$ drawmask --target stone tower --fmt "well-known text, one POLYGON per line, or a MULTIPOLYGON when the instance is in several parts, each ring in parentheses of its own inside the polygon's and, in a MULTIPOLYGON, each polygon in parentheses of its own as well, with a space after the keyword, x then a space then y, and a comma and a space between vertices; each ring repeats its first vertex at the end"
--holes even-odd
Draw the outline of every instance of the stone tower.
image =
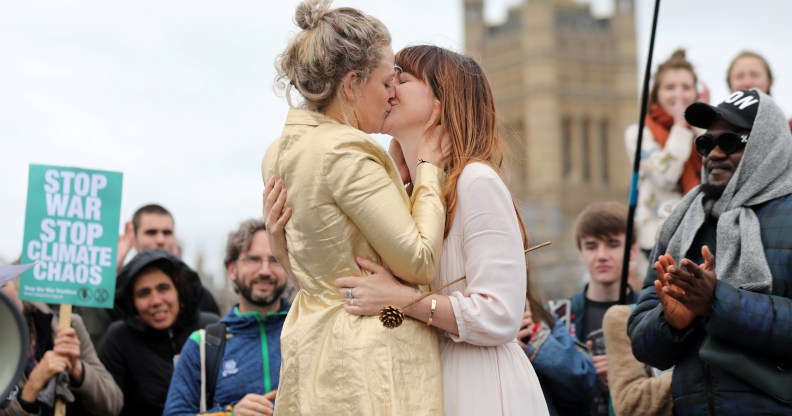
POLYGON ((574 237, 574 222, 578 213, 590 202, 604 200, 627 201, 631 167, 625 152, 624 131, 629 124, 637 122, 639 112, 636 73, 636 51, 633 0, 616 0, 615 12, 607 18, 593 17, 588 7, 573 0, 526 0, 510 9, 505 23, 493 27, 484 21, 483 0, 464 0, 465 36, 466 53, 481 63, 489 76, 510 154, 508 161, 509 184, 523 215, 533 244, 550 239, 553 245, 529 256, 534 276, 550 298, 570 295, 580 288, 583 269, 579 265, 574 237))

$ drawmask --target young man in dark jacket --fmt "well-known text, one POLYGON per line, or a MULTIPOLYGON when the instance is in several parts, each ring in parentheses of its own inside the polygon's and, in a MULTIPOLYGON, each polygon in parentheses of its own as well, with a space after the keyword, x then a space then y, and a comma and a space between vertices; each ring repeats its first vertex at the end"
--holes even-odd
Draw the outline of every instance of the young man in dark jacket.
POLYGON ((265 224, 257 220, 248 220, 229 236, 226 251, 225 262, 229 278, 239 294, 239 302, 220 320, 225 326, 225 342, 223 355, 217 372, 213 374, 207 373, 205 377, 216 379, 214 391, 207 391, 205 395, 214 397, 201 408, 201 367, 209 368, 201 361, 200 348, 206 333, 195 331, 183 348, 180 360, 171 383, 164 415, 231 414, 272 414, 275 392, 278 388, 281 359, 280 346, 280 334, 290 305, 283 295, 286 288, 286 273, 274 258, 270 249, 265 224))
POLYGON ((792 228, 792 139, 784 114, 770 97, 756 90, 736 91, 717 107, 697 102, 687 108, 685 118, 691 125, 707 129, 706 133, 696 139, 696 149, 702 157, 704 171, 703 184, 686 195, 664 223, 652 259, 659 260, 649 270, 639 302, 628 323, 634 355, 641 361, 662 369, 674 366, 672 389, 675 415, 694 415, 792 414, 792 403, 783 403, 732 372, 744 364, 737 361, 725 368, 703 362, 698 352, 707 336, 742 350, 746 355, 766 357, 787 368, 792 361, 792 228))
MULTIPOLYGON (((591 386, 587 405, 592 415, 603 416, 610 414, 610 396, 608 386, 608 358, 602 328, 603 318, 607 309, 618 303, 625 244, 631 245, 631 256, 637 255, 638 247, 634 240, 626 242, 627 207, 622 204, 614 202, 591 203, 580 213, 576 221, 576 239, 578 246, 580 259, 587 272, 589 280, 582 290, 570 299, 570 328, 579 341, 589 348, 597 375, 596 382, 591 386)), ((637 300, 632 289, 628 288, 628 302, 633 303, 637 300)))

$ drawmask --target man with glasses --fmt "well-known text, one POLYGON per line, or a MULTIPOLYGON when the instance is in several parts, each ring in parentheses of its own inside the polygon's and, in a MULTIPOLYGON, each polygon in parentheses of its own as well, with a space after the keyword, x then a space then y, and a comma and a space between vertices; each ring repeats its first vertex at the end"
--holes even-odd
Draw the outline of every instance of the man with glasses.
POLYGON ((182 349, 181 356, 172 379, 165 408, 164 415, 193 415, 201 413, 220 414, 272 414, 274 398, 278 387, 281 360, 280 335, 290 304, 283 295, 287 285, 287 277, 283 268, 272 255, 264 222, 257 220, 249 220, 242 223, 237 230, 229 234, 226 250, 225 263, 228 276, 239 296, 239 301, 220 321, 225 326, 224 335, 225 341, 220 348, 222 355, 216 372, 206 371, 203 386, 216 386, 211 391, 202 386, 202 369, 212 368, 206 364, 212 350, 206 348, 211 331, 193 333, 182 349), (205 408, 200 405, 203 399, 205 408))
POLYGON ((792 414, 792 404, 774 398, 775 392, 760 385, 743 371, 748 360, 736 360, 730 365, 702 361, 699 351, 705 340, 720 342, 719 353, 734 348, 749 357, 764 357, 780 368, 792 369, 792 217, 792 137, 784 114, 769 96, 754 89, 735 92, 716 107, 694 102, 684 113, 689 124, 708 130, 694 142, 703 162, 702 185, 690 191, 676 207, 664 224, 652 255, 655 262, 649 269, 641 296, 628 324, 634 355, 643 362, 662 369, 674 367, 672 386, 675 414, 686 415, 792 414))

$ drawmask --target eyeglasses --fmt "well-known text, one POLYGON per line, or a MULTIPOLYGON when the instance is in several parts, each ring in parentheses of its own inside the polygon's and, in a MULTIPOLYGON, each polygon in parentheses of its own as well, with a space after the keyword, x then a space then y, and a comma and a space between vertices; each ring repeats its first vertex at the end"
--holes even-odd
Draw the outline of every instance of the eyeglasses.
POLYGON ((732 132, 725 132, 716 137, 710 134, 704 134, 696 138, 695 143, 696 149, 700 156, 705 157, 717 146, 726 154, 731 154, 737 151, 745 148, 748 140, 749 134, 740 134, 732 132))
POLYGON ((394 85, 398 86, 401 82, 401 77, 403 73, 403 69, 398 65, 394 65, 394 72, 393 81, 394 85))
POLYGON ((270 268, 277 266, 280 266, 280 264, 274 256, 270 256, 266 258, 259 256, 245 256, 238 259, 245 265, 255 269, 259 269, 263 265, 266 260, 270 268))

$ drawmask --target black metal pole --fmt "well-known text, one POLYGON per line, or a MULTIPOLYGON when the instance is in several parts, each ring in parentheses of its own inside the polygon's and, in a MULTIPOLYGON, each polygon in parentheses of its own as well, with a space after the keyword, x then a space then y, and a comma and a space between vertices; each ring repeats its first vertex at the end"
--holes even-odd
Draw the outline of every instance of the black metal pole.
POLYGON ((624 253, 620 286, 620 291, 619 304, 626 305, 630 255, 634 230, 634 217, 637 204, 639 171, 640 167, 640 159, 643 135, 648 104, 649 86, 651 71, 660 0, 656 0, 655 5, 652 25, 647 59, 644 76, 638 134, 630 188, 628 216, 625 236, 624 253))

